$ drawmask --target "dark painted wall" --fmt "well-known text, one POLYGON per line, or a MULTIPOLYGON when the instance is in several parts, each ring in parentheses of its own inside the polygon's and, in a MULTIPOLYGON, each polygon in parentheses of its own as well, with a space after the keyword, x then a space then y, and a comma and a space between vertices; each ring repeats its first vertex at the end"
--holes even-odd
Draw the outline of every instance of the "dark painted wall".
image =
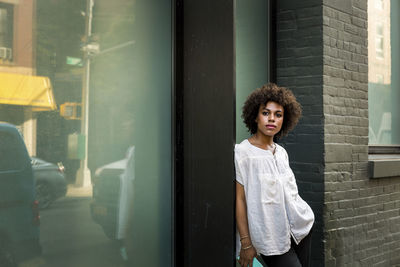
POLYGON ((316 221, 314 228, 312 244, 312 266, 324 266, 323 219, 324 187, 324 127, 323 104, 323 83, 322 79, 323 67, 322 11, 322 4, 320 0, 293 1, 289 0, 277 1, 276 11, 277 21, 276 37, 277 83, 281 86, 285 86, 292 90, 303 108, 303 115, 294 131, 287 137, 281 140, 288 153, 291 166, 296 176, 300 194, 310 205, 315 213, 316 221))

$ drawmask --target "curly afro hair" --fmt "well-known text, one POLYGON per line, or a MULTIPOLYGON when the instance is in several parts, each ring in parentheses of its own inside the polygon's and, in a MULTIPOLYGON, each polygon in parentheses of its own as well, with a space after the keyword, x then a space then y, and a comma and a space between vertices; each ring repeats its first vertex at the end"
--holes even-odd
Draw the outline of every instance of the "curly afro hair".
POLYGON ((259 111, 260 106, 266 104, 271 101, 275 102, 283 106, 284 110, 284 119, 281 130, 276 135, 277 138, 281 138, 282 136, 286 136, 297 124, 302 112, 301 105, 297 102, 296 98, 290 90, 284 87, 280 87, 273 83, 269 83, 257 89, 250 94, 244 104, 242 111, 242 117, 245 124, 251 134, 255 134, 257 131, 257 124, 255 121, 259 111))

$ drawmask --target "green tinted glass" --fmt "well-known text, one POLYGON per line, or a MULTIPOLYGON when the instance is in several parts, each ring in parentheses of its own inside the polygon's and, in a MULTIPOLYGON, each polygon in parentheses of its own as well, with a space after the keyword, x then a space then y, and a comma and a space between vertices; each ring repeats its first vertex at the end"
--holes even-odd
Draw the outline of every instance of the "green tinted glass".
MULTIPOLYGON (((34 158, 31 171, 29 164, 26 170, 30 182, 13 187, 36 193, 36 202, 31 201, 24 206, 2 210, 0 232, 9 237, 7 249, 14 249, 10 255, 24 256, 23 266, 51 267, 56 266, 171 266, 171 222, 172 218, 171 199, 171 160, 172 38, 172 3, 168 0, 23 0, 0 0, 0 120, 16 125, 22 136, 30 156, 34 158), (17 231, 13 226, 17 221, 19 225, 31 225, 17 231), (42 248, 43 254, 38 254, 38 243, 42 248), (38 209, 41 222, 38 226, 38 209)), ((9 141, 2 152, 12 149, 15 153, 7 153, 10 160, 2 165, 2 169, 13 168, 20 154, 9 141)), ((3 251, 0 251, 0 265, 4 264, 3 251)), ((22 203, 18 198, 14 203, 22 203)))
POLYGON ((399 33, 399 16, 400 6, 399 1, 388 0, 382 1, 374 0, 370 0, 368 8, 368 100, 369 126, 369 144, 374 145, 400 145, 400 119, 398 102, 400 95, 400 78, 398 74, 400 58, 398 48, 400 44, 399 33))
POLYGON ((243 122, 241 117, 243 104, 250 93, 255 89, 260 87, 269 81, 269 16, 268 5, 269 1, 260 0, 252 1, 236 0, 235 22, 236 33, 236 142, 240 142, 244 139, 249 137, 249 133, 243 122))

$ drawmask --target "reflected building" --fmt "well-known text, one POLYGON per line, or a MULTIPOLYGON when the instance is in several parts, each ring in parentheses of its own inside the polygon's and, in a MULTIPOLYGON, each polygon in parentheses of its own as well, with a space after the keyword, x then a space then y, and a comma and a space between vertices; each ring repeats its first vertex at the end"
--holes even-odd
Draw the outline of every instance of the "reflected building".
POLYGON ((30 155, 36 155, 37 147, 37 118, 38 112, 51 110, 55 110, 56 106, 50 81, 48 77, 36 76, 36 62, 35 55, 36 43, 35 28, 36 18, 35 1, 25 0, 20 1, 0 1, 0 111, 0 120, 14 124, 18 127, 24 138, 30 155))
POLYGON ((383 84, 391 84, 391 49, 390 28, 390 0, 369 0, 368 3, 369 8, 368 19, 368 54, 369 66, 368 79, 370 83, 383 84))
MULTIPOLYGON (((392 66, 392 59, 397 62, 396 56, 398 56, 397 47, 392 45, 391 32, 394 37, 399 35, 393 32, 391 21, 393 18, 393 14, 391 15, 391 0, 368 0, 368 76, 369 98, 375 100, 369 103, 369 116, 370 120, 369 131, 369 136, 370 144, 378 145, 398 143, 398 137, 396 137, 398 132, 398 116, 395 111, 398 104, 395 100, 399 95, 398 90, 396 90, 396 76, 394 80, 391 74, 399 71, 392 66)), ((395 30, 397 29, 395 24, 395 30)))

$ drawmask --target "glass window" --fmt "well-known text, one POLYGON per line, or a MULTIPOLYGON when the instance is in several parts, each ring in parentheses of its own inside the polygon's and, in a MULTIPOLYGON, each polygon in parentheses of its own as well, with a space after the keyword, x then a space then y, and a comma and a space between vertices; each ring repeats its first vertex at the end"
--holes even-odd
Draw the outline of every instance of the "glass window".
POLYGON ((376 1, 375 2, 375 7, 380 10, 383 10, 384 8, 384 0, 378 0, 376 1))
POLYGON ((236 142, 240 142, 249 137, 249 133, 243 122, 241 117, 243 104, 250 92, 268 82, 270 78, 269 73, 270 69, 269 64, 270 57, 269 52, 269 1, 259 0, 253 1, 237 0, 235 9, 236 47, 236 142))
POLYGON ((384 40, 383 36, 377 36, 375 40, 376 42, 376 57, 380 59, 384 58, 384 40))
POLYGON ((400 122, 398 101, 400 97, 400 84, 399 75, 392 75, 398 72, 399 68, 399 52, 397 48, 399 47, 399 27, 400 23, 398 17, 400 9, 400 2, 391 0, 368 0, 368 45, 369 71, 368 75, 369 79, 368 89, 369 105, 369 143, 372 145, 400 145, 400 122), (376 10, 376 6, 381 6, 383 10, 376 10))
MULTIPOLYGON (((36 184, 36 198, 39 202, 41 223, 39 240, 33 239, 28 230, 23 233, 24 244, 39 242, 42 247, 43 255, 30 255, 26 266, 125 266, 123 262, 128 262, 128 266, 171 266, 172 194, 171 120, 172 78, 172 3, 168 0, 54 0, 20 1, 0 0, 0 46, 10 47, 7 40, 13 40, 14 57, 13 65, 0 60, 0 120, 16 125, 23 136, 27 150, 37 163, 32 166, 36 184), (7 39, 10 32, 4 21, 13 21, 14 37, 7 39)), ((20 157, 4 151, 8 148, 1 137, 0 156, 20 157)), ((12 244, 17 256, 23 250, 12 244)))
POLYGON ((376 44, 375 43, 376 51, 377 58, 383 58, 384 56, 384 38, 383 27, 383 23, 379 22, 378 22, 376 26, 376 36, 375 40, 376 44))
POLYGON ((10 60, 12 59, 13 37, 13 5, 9 4, 1 3, 0 1, 0 59, 3 60, 10 60))
POLYGON ((384 82, 384 78, 383 74, 376 74, 376 83, 383 84, 384 82))

